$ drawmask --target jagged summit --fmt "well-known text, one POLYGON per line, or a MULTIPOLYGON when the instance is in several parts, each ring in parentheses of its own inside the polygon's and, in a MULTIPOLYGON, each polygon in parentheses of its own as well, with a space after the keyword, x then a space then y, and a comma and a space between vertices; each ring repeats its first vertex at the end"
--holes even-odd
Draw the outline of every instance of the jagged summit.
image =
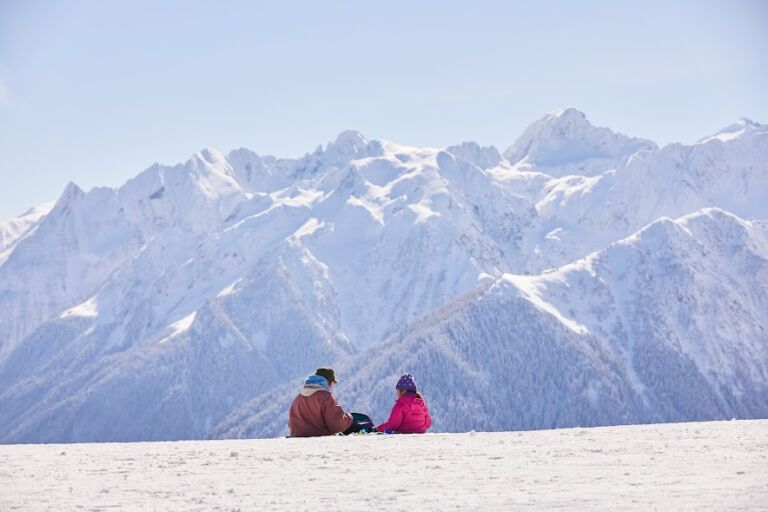
POLYGON ((54 207, 56 203, 46 203, 32 208, 25 212, 21 216, 4 221, 0 221, 0 266, 4 262, 14 245, 21 239, 33 233, 39 223, 54 207))
POLYGON ((361 133, 355 130, 345 130, 338 135, 334 142, 330 145, 339 150, 349 150, 347 149, 357 150, 362 149, 368 146, 369 140, 361 133))
POLYGON ((57 211, 65 208, 73 202, 82 198, 87 194, 78 185, 73 182, 68 182, 55 204, 53 210, 57 211))
POLYGON ((741 117, 736 123, 745 126, 759 128, 765 128, 765 125, 745 117, 741 117))
POLYGON ((504 152, 504 156, 513 164, 525 164, 547 173, 558 176, 568 174, 593 175, 615 167, 625 161, 637 151, 657 149, 657 145, 651 141, 630 137, 614 132, 607 128, 597 127, 590 123, 585 114, 574 108, 566 108, 548 114, 532 124, 515 143, 504 152))
POLYGON ((586 114, 582 111, 574 107, 569 107, 562 109, 557 109, 547 114, 544 118, 548 124, 553 124, 563 125, 568 124, 573 124, 591 127, 592 125, 588 120, 586 114))
POLYGON ((195 153, 190 160, 193 161, 198 161, 213 165, 219 164, 225 162, 227 160, 224 154, 217 149, 212 147, 207 147, 195 153))
POLYGON ((714 134, 700 139, 696 144, 705 144, 712 141, 726 142, 740 138, 740 137, 752 135, 756 133, 768 133, 768 125, 764 125, 747 118, 743 117, 735 122, 725 127, 714 134))
POLYGON ((338 161, 346 159, 364 158, 368 157, 379 156, 382 154, 382 144, 378 141, 371 141, 359 132, 354 130, 345 130, 338 135, 334 142, 327 144, 322 157, 326 161, 338 161))
POLYGON ((537 140, 551 137, 572 138, 595 128, 588 120, 585 114, 573 107, 552 111, 530 125, 516 141, 504 152, 504 156, 512 163, 516 163, 530 154, 535 148, 533 147, 537 140))
POLYGON ((456 157, 476 165, 482 169, 486 169, 496 166, 502 161, 502 157, 498 150, 493 146, 483 147, 476 142, 470 141, 446 148, 446 151, 456 157))

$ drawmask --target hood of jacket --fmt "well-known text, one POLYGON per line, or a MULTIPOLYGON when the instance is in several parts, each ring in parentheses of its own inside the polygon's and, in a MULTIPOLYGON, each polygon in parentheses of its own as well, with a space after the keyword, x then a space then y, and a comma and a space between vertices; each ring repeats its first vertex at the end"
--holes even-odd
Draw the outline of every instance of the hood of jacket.
POLYGON ((418 396, 414 393, 405 393, 399 398, 395 401, 412 408, 421 409, 426 409, 426 403, 422 397, 418 396))
POLYGON ((326 378, 318 375, 312 375, 306 378, 300 392, 301 396, 310 396, 315 393, 319 391, 330 391, 326 378))

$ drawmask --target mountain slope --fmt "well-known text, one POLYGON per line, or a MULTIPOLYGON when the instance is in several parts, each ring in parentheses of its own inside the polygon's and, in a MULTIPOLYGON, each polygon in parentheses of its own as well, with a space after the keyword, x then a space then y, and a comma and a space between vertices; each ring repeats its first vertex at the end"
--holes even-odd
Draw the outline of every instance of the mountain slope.
MULTIPOLYGON (((347 132, 325 150, 296 162, 291 172, 308 176, 285 189, 267 193, 232 186, 229 178, 238 173, 210 152, 170 171, 156 166, 112 194, 103 211, 121 211, 126 228, 143 227, 134 239, 144 244, 111 247, 109 273, 96 287, 82 280, 75 296, 81 301, 32 329, 0 362, 3 440, 173 439, 202 436, 228 412, 273 383, 295 377, 319 360, 329 364, 391 331, 476 284, 478 276, 504 266, 502 253, 477 225, 448 180, 420 160, 434 158, 434 153, 411 150, 411 165, 347 132), (205 377, 188 369, 205 368, 204 375, 220 376, 216 385, 202 393, 205 377), (209 193, 217 179, 232 193, 224 199, 209 193), (118 410, 102 416, 97 411, 109 409, 114 396, 120 397, 118 410), (187 193, 201 201, 191 207, 180 198, 187 193), (344 159, 362 153, 364 161, 351 164, 344 159), (228 371, 222 361, 237 361, 237 371, 228 371), (322 162, 322 173, 307 162, 322 162), (164 390, 170 385, 176 391, 169 397, 164 390), (258 378, 243 378, 248 371, 258 378), (174 332, 173 342, 164 342, 174 332)), ((69 204, 63 199, 51 215, 65 226, 50 231, 67 234, 69 216, 58 213, 69 204)), ((85 240, 74 239, 73 245, 93 244, 90 230, 71 229, 85 240)), ((129 242, 113 229, 96 228, 96 241, 107 233, 129 242)), ((100 275, 89 268, 91 280, 100 275)))
POLYGON ((32 234, 40 222, 50 211, 54 206, 51 204, 45 204, 33 208, 20 216, 0 223, 0 265, 8 258, 19 241, 32 234))
MULTIPOLYGON (((438 431, 533 429, 628 423, 762 417, 768 413, 768 224, 746 222, 720 210, 708 209, 674 221, 661 219, 629 238, 556 271, 534 276, 506 275, 414 323, 384 343, 349 360, 336 371, 343 381, 337 392, 353 410, 370 411, 382 422, 392 400, 392 384, 403 370, 416 374, 427 396, 438 431)), ((272 436, 285 432, 285 410, 296 392, 295 384, 253 400, 212 431, 214 437, 272 436)))

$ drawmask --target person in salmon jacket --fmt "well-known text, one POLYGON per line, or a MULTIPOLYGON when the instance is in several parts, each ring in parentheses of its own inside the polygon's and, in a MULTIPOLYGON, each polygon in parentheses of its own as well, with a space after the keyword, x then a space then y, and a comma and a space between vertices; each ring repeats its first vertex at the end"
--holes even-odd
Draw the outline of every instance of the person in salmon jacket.
POLYGON ((418 391, 414 378, 411 374, 406 373, 401 376, 396 385, 396 401, 392 409, 389 419, 376 427, 376 431, 388 433, 411 434, 423 434, 431 427, 432 422, 426 402, 418 391))
POLYGON ((332 435, 343 432, 353 424, 353 416, 345 411, 337 402, 332 393, 336 380, 334 370, 330 368, 319 368, 314 375, 307 377, 298 395, 292 403, 289 413, 289 424, 290 437, 308 437, 332 435))

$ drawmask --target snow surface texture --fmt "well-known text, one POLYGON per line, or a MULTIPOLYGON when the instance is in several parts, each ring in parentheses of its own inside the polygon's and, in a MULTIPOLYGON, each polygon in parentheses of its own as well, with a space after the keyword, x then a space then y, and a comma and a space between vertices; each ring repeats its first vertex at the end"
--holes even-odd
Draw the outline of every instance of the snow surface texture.
POLYGON ((74 510, 81 507, 91 510, 328 510, 351 511, 377 509, 397 511, 498 510, 589 510, 764 511, 768 502, 768 420, 611 427, 527 432, 331 437, 325 438, 151 443, 0 446, 0 507, 4 510, 74 510))
POLYGON ((154 165, 118 189, 100 188, 85 192, 71 183, 56 203, 0 225, 0 442, 161 440, 278 435, 285 431, 285 410, 303 376, 318 366, 336 365, 343 380, 337 391, 343 403, 382 420, 392 403, 392 387, 400 372, 412 371, 430 400, 438 431, 526 428, 768 416, 768 221, 768 159, 768 127, 744 119, 690 147, 676 144, 663 147, 592 126, 581 112, 569 109, 552 113, 533 124, 505 153, 470 142, 446 148, 421 148, 369 140, 353 130, 300 159, 280 159, 240 149, 225 155, 210 148, 173 167, 154 165))

